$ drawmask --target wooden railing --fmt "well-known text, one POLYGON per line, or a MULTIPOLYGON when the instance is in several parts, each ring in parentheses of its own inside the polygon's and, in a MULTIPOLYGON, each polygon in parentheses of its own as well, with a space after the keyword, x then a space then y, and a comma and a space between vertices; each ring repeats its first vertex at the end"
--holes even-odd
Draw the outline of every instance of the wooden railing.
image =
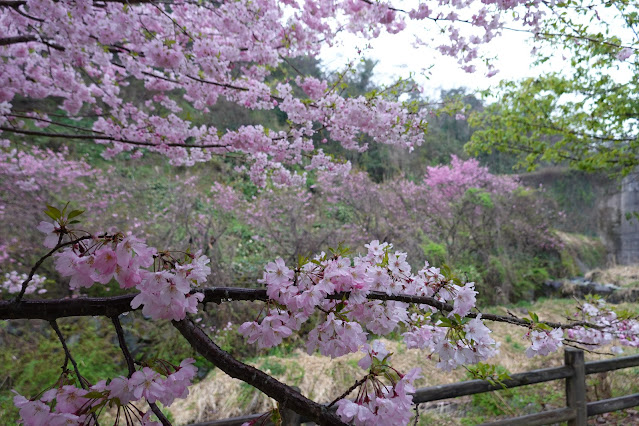
MULTIPOLYGON (((417 404, 517 387, 563 379, 566 379, 566 407, 487 423, 483 426, 513 425, 511 426, 524 425, 528 426, 567 422, 569 426, 585 426, 587 417, 632 407, 639 405, 639 394, 635 394, 591 402, 586 402, 586 375, 639 366, 639 355, 584 363, 584 351, 568 347, 564 354, 564 366, 530 371, 513 375, 501 384, 493 384, 485 380, 474 380, 457 383, 417 389, 413 397, 413 402, 417 404)), ((188 426, 238 426, 245 422, 259 418, 263 414, 245 416, 193 424, 188 426)), ((301 425, 307 420, 292 412, 282 413, 285 426, 301 425)))

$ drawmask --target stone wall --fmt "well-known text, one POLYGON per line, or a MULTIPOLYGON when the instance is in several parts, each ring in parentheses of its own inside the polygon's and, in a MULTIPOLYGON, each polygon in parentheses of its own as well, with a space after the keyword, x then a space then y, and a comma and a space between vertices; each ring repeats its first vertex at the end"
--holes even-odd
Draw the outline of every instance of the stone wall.
POLYGON ((639 219, 634 215, 639 213, 639 174, 634 173, 628 176, 622 180, 620 200, 620 233, 619 231, 620 246, 617 255, 617 263, 623 265, 639 263, 639 219))

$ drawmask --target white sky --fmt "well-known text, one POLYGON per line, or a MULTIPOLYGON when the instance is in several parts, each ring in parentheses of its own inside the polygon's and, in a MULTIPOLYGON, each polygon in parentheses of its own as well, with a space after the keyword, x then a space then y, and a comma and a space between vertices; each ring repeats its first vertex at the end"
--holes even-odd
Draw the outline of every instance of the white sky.
MULTIPOLYGON (((374 71, 376 83, 391 83, 399 77, 408 77, 412 71, 414 79, 423 87, 424 93, 431 98, 437 98, 441 89, 465 87, 471 91, 487 89, 498 84, 500 80, 516 80, 545 73, 569 68, 569 63, 563 59, 561 50, 555 50, 553 58, 541 67, 532 67, 531 45, 527 41, 531 36, 527 33, 504 30, 502 35, 481 47, 479 51, 488 56, 497 58, 493 63, 500 72, 491 78, 486 78, 486 67, 478 61, 474 62, 477 66, 477 71, 473 73, 465 73, 456 59, 440 54, 434 47, 444 43, 446 36, 441 34, 438 28, 429 21, 412 21, 407 19, 407 28, 398 34, 393 35, 383 32, 377 39, 367 40, 345 33, 340 36, 341 45, 324 48, 321 58, 325 66, 330 70, 343 70, 345 64, 352 60, 356 61, 363 57, 379 61, 374 71), (416 33, 425 41, 433 39, 432 48, 421 47, 416 49, 413 45, 416 33), (424 70, 432 66, 429 76, 425 75, 424 70), (358 48, 364 50, 360 57, 357 52, 358 48)), ((626 68, 625 72, 610 71, 621 79, 625 79, 632 75, 626 68)), ((468 36, 472 30, 469 26, 461 25, 459 29, 461 34, 468 36)), ((507 22, 507 26, 521 28, 518 22, 507 22)), ((605 16, 605 11, 600 12, 605 19, 614 19, 605 16)))
POLYGON ((324 49, 321 56, 325 66, 332 70, 342 69, 349 60, 358 60, 357 48, 363 49, 370 43, 370 48, 363 52, 364 57, 379 61, 375 69, 375 78, 377 83, 389 83, 400 77, 408 77, 412 71, 415 79, 423 86, 425 94, 434 97, 438 96, 440 89, 449 89, 463 87, 473 90, 477 89, 482 90, 498 84, 501 79, 518 79, 540 74, 539 70, 531 69, 532 59, 530 53, 531 47, 527 42, 528 34, 514 32, 507 32, 484 47, 488 55, 498 57, 494 63, 500 72, 491 78, 486 78, 486 70, 480 62, 475 73, 468 73, 463 71, 455 58, 442 55, 436 49, 423 47, 417 48, 413 47, 413 30, 407 29, 396 35, 382 34, 379 38, 371 40, 359 39, 351 35, 346 35, 341 38, 342 45, 324 49), (423 71, 432 66, 429 76, 423 71))

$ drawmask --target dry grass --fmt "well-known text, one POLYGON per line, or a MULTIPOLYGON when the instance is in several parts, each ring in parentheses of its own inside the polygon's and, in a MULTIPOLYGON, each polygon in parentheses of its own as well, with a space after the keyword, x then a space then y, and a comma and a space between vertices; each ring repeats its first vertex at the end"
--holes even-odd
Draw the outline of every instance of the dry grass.
MULTIPOLYGON (((299 387, 302 393, 313 400, 324 403, 334 399, 361 377, 363 372, 356 364, 362 355, 353 354, 333 360, 317 354, 309 355, 299 350, 285 358, 271 356, 258 359, 251 364, 268 372, 278 379, 288 384, 299 387)), ((169 409, 177 425, 231 417, 267 411, 276 405, 274 401, 240 381, 231 378, 216 369, 204 380, 191 388, 191 393, 187 399, 176 401, 169 409)), ((500 354, 488 362, 502 366, 512 373, 560 365, 564 362, 562 351, 547 357, 527 358, 524 353, 527 344, 523 337, 525 330, 502 323, 491 323, 490 327, 496 340, 501 342, 500 354)), ((462 368, 449 373, 435 368, 436 360, 430 360, 427 352, 416 350, 407 350, 401 342, 386 341, 388 348, 394 352, 392 363, 399 371, 406 371, 416 366, 421 366, 423 377, 417 383, 418 388, 466 380, 466 371, 462 368)), ((538 301, 530 309, 538 313, 542 320, 565 321, 565 314, 572 302, 565 299, 538 301)), ((429 412, 420 424, 459 424, 459 419, 452 418, 450 413, 439 415, 429 412)), ((605 386, 629 386, 617 380, 604 378, 599 393, 606 393, 605 386)), ((519 316, 526 315, 528 309, 512 307, 509 311, 519 316)), ((550 389, 558 388, 562 385, 558 382, 538 391, 542 394, 550 389)), ((601 359, 602 355, 586 354, 586 360, 601 359)), ((490 312, 506 314, 506 308, 492 308, 490 312)), ((454 401, 462 403, 470 401, 468 397, 454 401)))
POLYGON ((604 270, 600 269, 596 269, 591 271, 586 274, 585 278, 591 281, 601 283, 608 283, 623 287, 639 287, 639 265, 633 265, 629 266, 616 266, 604 270))

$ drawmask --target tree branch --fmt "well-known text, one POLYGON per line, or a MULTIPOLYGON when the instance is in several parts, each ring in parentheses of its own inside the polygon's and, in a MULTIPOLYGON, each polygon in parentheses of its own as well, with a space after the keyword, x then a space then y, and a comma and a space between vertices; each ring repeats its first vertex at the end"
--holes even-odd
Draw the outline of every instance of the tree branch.
MULTIPOLYGON (((105 297, 67 299, 31 300, 23 300, 16 304, 11 301, 0 301, 0 320, 13 319, 31 319, 54 320, 60 318, 78 316, 102 316, 111 317, 135 310, 130 305, 132 300, 138 293, 124 295, 105 297)), ((203 303, 213 302, 218 303, 229 300, 242 301, 267 301, 268 297, 264 289, 228 288, 221 287, 198 290, 206 295, 203 303)))
POLYGON ((83 389, 87 389, 86 384, 84 380, 79 371, 78 365, 72 356, 67 346, 65 339, 60 330, 55 320, 51 320, 49 323, 55 332, 64 350, 66 359, 64 359, 70 361, 74 369, 76 375, 80 384, 83 389))
MULTIPOLYGON (((69 139, 92 140, 103 140, 138 146, 153 147, 167 146, 171 147, 192 148, 228 148, 228 145, 212 144, 194 144, 172 143, 165 143, 159 144, 148 142, 134 141, 96 134, 92 135, 64 134, 43 132, 37 131, 27 130, 1 126, 0 130, 3 131, 32 136, 55 137, 69 139)), ((89 128, 85 131, 91 131, 89 128)))
POLYGON ((126 361, 127 366, 128 370, 128 379, 135 373, 135 363, 133 358, 127 346, 125 341, 123 329, 119 320, 119 316, 112 316, 111 319, 116 331, 117 336, 120 348, 126 361))
POLYGON ((30 36, 16 36, 10 37, 0 38, 0 46, 5 46, 13 44, 23 43, 26 42, 39 41, 39 39, 32 35, 28 35, 30 36))
POLYGON ((331 412, 328 408, 305 397, 290 387, 282 383, 265 373, 253 367, 236 360, 229 354, 217 346, 200 328, 188 318, 179 322, 173 321, 173 324, 190 344, 194 348, 209 361, 233 378, 237 378, 252 386, 278 401, 281 405, 311 419, 321 425, 345 425, 335 413, 331 412))
MULTIPOLYGON (((60 342, 63 347, 65 354, 65 367, 68 360, 72 363, 76 375, 81 387, 86 390, 88 389, 87 382, 80 374, 78 366, 76 362, 72 356, 68 348, 65 340, 55 320, 49 322, 51 326, 54 330, 60 342)), ((95 426, 99 426, 98 420, 98 416, 96 413, 92 413, 91 416, 93 418, 95 426)))
POLYGON ((171 422, 165 416, 157 405, 156 403, 152 403, 147 400, 148 404, 151 408, 153 412, 158 418, 162 424, 164 426, 172 426, 171 422))
MULTIPOLYGON (((104 316, 111 317, 135 310, 130 305, 131 301, 138 293, 128 295, 94 298, 61 299, 43 300, 25 300, 18 303, 0 301, 0 320, 13 319, 34 319, 53 320, 59 318, 75 316, 104 316)), ((265 289, 219 287, 195 290, 191 291, 204 293, 203 303, 220 303, 228 301, 269 301, 265 289)), ((426 304, 446 313, 454 309, 453 305, 438 300, 433 297, 408 295, 391 295, 381 292, 372 292, 366 297, 370 300, 395 301, 416 304, 426 304)), ((477 312, 471 312, 466 317, 475 318, 480 315, 483 320, 507 323, 524 327, 529 327, 532 323, 516 317, 477 312)), ((583 321, 566 323, 548 322, 543 322, 553 328, 568 329, 581 326, 599 329, 598 325, 583 321)), ((348 297, 350 293, 337 293, 326 297, 331 300, 341 300, 348 297)))
POLYGON ((72 245, 84 240, 94 238, 91 236, 87 236, 79 238, 64 243, 60 243, 62 236, 61 234, 58 244, 46 254, 37 261, 30 271, 28 276, 22 284, 21 290, 17 297, 11 303, 18 304, 24 295, 29 283, 32 279, 34 275, 37 270, 45 260, 53 255, 57 251, 65 246, 72 245))
POLYGON ((0 7, 18 8, 19 6, 26 5, 26 1, 22 0, 2 0, 4 1, 0 1, 0 7))

